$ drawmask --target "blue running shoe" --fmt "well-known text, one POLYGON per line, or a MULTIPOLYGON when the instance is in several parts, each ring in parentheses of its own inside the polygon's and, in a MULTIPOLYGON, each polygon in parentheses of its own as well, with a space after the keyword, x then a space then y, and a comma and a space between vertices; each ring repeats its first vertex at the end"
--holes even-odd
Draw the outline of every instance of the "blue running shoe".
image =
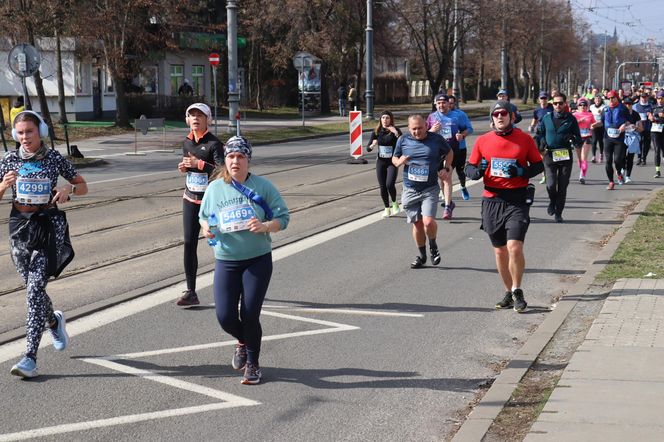
POLYGON ((468 190, 467 191, 466 187, 461 187, 461 192, 463 200, 467 201, 471 198, 470 197, 468 190))
POLYGON ((13 366, 10 372, 12 375, 19 376, 23 378, 32 378, 38 375, 36 363, 33 359, 25 355, 18 363, 13 366))
POLYGON ((54 314, 57 319, 57 324, 55 328, 50 328, 51 332, 53 343, 55 350, 60 351, 64 350, 68 345, 70 340, 68 335, 66 331, 66 321, 63 312, 59 311, 55 311, 54 314))

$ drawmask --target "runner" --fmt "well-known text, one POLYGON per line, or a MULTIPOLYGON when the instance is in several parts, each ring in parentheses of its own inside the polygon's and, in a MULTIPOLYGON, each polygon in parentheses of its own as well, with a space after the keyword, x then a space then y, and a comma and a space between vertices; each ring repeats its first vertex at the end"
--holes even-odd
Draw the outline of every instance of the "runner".
MULTIPOLYGON (((545 91, 540 91, 538 98, 539 100, 539 107, 534 110, 533 117, 529 129, 530 132, 535 133, 537 126, 545 114, 553 112, 553 108, 552 104, 548 101, 549 99, 548 93, 545 91)), ((546 184, 546 176, 544 173, 540 181, 540 184, 546 184)), ((540 144, 539 143, 539 137, 535 135, 536 143, 540 144)))
POLYGON ((644 91, 639 94, 639 101, 633 105, 633 110, 638 113, 642 122, 642 132, 640 132, 641 143, 640 146, 640 153, 638 157, 637 165, 642 166, 646 166, 646 161, 651 145, 651 123, 648 118, 648 114, 652 112, 653 107, 649 101, 650 95, 644 91))
POLYGON ((428 238, 432 264, 439 265, 441 258, 436 240, 437 232, 436 218, 438 195, 440 189, 437 178, 444 180, 447 174, 451 174, 451 166, 453 162, 453 151, 443 137, 435 133, 427 131, 426 120, 420 115, 411 115, 408 119, 409 132, 398 139, 392 162, 398 168, 404 165, 403 179, 402 208, 406 214, 407 222, 413 225, 412 234, 420 253, 410 265, 414 269, 420 268, 427 262, 426 242, 428 238))
POLYGON ((513 124, 517 124, 522 121, 522 117, 515 105, 511 103, 509 95, 509 91, 505 89, 500 89, 497 94, 497 101, 505 101, 509 103, 511 107, 511 110, 514 116, 514 120, 513 124))
POLYGON ((528 134, 513 126, 513 118, 512 109, 507 102, 499 101, 493 106, 491 115, 494 131, 482 135, 476 140, 465 170, 470 179, 483 179, 485 188, 483 194, 481 214, 482 220, 481 229, 488 234, 494 250, 497 269, 505 288, 505 296, 495 306, 500 309, 513 307, 516 312, 524 312, 527 306, 521 286, 525 265, 523 245, 530 221, 527 199, 529 188, 534 192, 534 188, 528 185, 528 179, 544 171, 541 157, 534 141, 528 134))
POLYGON ((466 201, 470 199, 470 195, 466 187, 466 178, 464 168, 467 155, 467 151, 466 138, 473 133, 474 129, 470 120, 466 113, 457 107, 457 100, 455 96, 449 94, 448 99, 448 107, 449 109, 448 116, 454 120, 459 127, 465 127, 466 129, 456 134, 459 145, 458 158, 455 152, 454 165, 459 180, 462 197, 466 201))
POLYGON ((652 123, 651 132, 652 143, 655 150, 655 165, 656 170, 654 178, 661 178, 661 159, 664 154, 664 135, 663 131, 664 123, 664 90, 661 90, 656 93, 657 104, 653 107, 652 111, 648 116, 649 121, 652 123))
MULTIPOLYGON (((437 110, 429 115, 427 119, 427 127, 430 132, 436 133, 442 136, 452 149, 454 158, 459 157, 459 133, 466 134, 466 127, 459 127, 456 121, 448 116, 448 98, 445 94, 440 94, 435 97, 435 103, 437 110)), ((443 202, 441 205, 444 209, 442 218, 446 220, 452 219, 455 204, 452 200, 452 180, 453 174, 446 174, 445 179, 441 179, 440 183, 443 195, 443 202)), ((456 164, 451 164, 450 167, 454 168, 456 164)))
POLYGON ((594 101, 589 110, 593 115, 595 122, 591 125, 592 131, 592 137, 591 141, 592 145, 592 156, 591 161, 592 163, 603 162, 604 138, 604 130, 602 122, 604 111, 606 107, 602 98, 600 95, 595 95, 594 101), (597 156, 597 148, 599 145, 599 156, 597 156))
POLYGON ((395 184, 397 179, 398 169, 393 165, 391 160, 397 140, 402 134, 400 130, 394 126, 394 119, 392 113, 386 110, 380 115, 380 120, 375 129, 372 133, 367 147, 367 151, 371 152, 373 148, 378 147, 378 154, 376 160, 376 173, 384 206, 383 218, 399 214, 399 206, 396 200, 396 188, 395 184))
POLYGON ((540 147, 544 147, 543 152, 543 161, 545 170, 547 190, 550 202, 547 209, 547 213, 554 216, 557 223, 563 223, 562 214, 566 200, 567 189, 573 165, 572 154, 572 147, 581 147, 582 141, 577 121, 573 115, 565 111, 566 105, 566 96, 558 91, 553 97, 554 112, 544 116, 537 129, 537 134, 541 137, 543 142, 540 147))
POLYGON ((633 167, 635 154, 641 154, 641 141, 643 129, 643 122, 641 121, 639 113, 633 110, 633 100, 627 96, 623 101, 623 105, 627 108, 628 112, 627 119, 627 124, 625 124, 625 165, 623 170, 621 170, 621 175, 623 175, 625 184, 632 182, 631 175, 633 167))
POLYGON ((218 138, 208 131, 208 124, 211 120, 211 110, 205 103, 194 103, 187 108, 184 119, 191 130, 183 142, 183 159, 178 165, 178 170, 186 176, 183 200, 184 261, 184 267, 187 289, 175 304, 179 306, 191 306, 200 304, 196 291, 196 277, 198 265, 197 250, 200 227, 198 220, 198 214, 202 198, 208 184, 209 177, 217 165, 223 164, 223 147, 218 138))
POLYGON ((62 311, 54 311, 51 300, 45 290, 50 276, 57 277, 74 256, 69 239, 69 232, 65 213, 58 209, 58 204, 65 204, 72 195, 85 195, 88 190, 85 180, 75 169, 73 165, 56 150, 47 148, 42 140, 48 136, 48 126, 36 112, 24 111, 16 116, 13 122, 12 136, 20 145, 18 150, 6 153, 0 164, 0 200, 11 187, 12 197, 12 206, 9 219, 9 240, 12 259, 26 286, 27 298, 27 312, 26 333, 27 349, 23 358, 11 368, 11 374, 25 378, 32 378, 38 375, 37 366, 37 353, 45 326, 50 330, 54 348, 60 352, 69 345, 65 316, 62 311), (63 177, 68 183, 58 186, 58 176, 63 177))
POLYGON ((262 177, 249 173, 249 164, 252 153, 252 146, 244 137, 231 137, 224 148, 225 163, 217 168, 205 193, 200 207, 199 220, 206 237, 217 239, 214 246, 215 264, 213 287, 217 319, 222 329, 238 340, 232 360, 232 367, 237 370, 244 370, 242 384, 258 384, 262 376, 259 361, 262 333, 260 321, 260 313, 270 281, 273 267, 270 234, 287 228, 290 217, 289 212, 280 194, 271 182, 262 177), (211 232, 208 220, 214 213, 219 223, 215 233, 211 232))
POLYGON ((619 101, 618 94, 612 90, 607 93, 607 97, 610 101, 609 107, 604 111, 602 123, 605 129, 604 146, 605 169, 609 183, 606 190, 613 190, 615 186, 613 175, 614 171, 613 167, 615 162, 615 168, 618 173, 618 184, 623 185, 623 177, 620 173, 624 166, 624 155, 625 151, 624 138, 625 125, 627 122, 627 110, 619 101))
POLYGON ((585 98, 580 98, 577 103, 578 111, 573 114, 577 121, 582 139, 582 146, 576 148, 577 158, 580 170, 579 181, 581 184, 585 184, 587 169, 588 168, 587 159, 588 153, 590 149, 592 136, 592 125, 595 121, 593 114, 588 110, 589 106, 589 101, 585 98))

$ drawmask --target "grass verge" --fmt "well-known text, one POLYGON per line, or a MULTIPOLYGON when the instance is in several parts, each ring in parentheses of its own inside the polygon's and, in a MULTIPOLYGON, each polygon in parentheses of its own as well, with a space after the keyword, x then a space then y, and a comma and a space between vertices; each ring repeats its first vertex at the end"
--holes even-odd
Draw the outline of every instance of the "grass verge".
POLYGON ((602 281, 612 283, 621 278, 640 278, 647 277, 660 278, 664 277, 664 191, 659 191, 655 197, 637 219, 632 230, 628 233, 616 251, 608 264, 599 274, 597 278, 602 281))

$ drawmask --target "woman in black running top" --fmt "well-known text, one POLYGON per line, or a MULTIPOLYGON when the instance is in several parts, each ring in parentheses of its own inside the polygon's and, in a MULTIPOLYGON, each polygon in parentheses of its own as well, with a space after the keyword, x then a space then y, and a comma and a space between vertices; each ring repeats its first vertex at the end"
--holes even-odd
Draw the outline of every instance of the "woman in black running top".
POLYGON ((367 151, 371 152, 373 148, 377 148, 376 173, 380 188, 381 197, 385 208, 383 214, 383 218, 398 214, 399 208, 396 198, 396 182, 398 170, 392 163, 392 157, 397 140, 402 134, 400 130, 394 126, 394 119, 392 113, 386 110, 380 115, 380 121, 372 133, 367 147, 367 151))
POLYGON ((187 289, 177 301, 177 305, 182 306, 198 305, 199 301, 196 291, 196 276, 198 264, 197 249, 200 226, 198 220, 199 208, 210 177, 216 166, 224 165, 223 146, 219 139, 208 131, 208 124, 211 120, 211 110, 205 103, 194 103, 186 109, 185 118, 190 130, 183 143, 183 159, 178 165, 178 170, 186 175, 185 188, 183 199, 184 260, 184 266, 187 289))

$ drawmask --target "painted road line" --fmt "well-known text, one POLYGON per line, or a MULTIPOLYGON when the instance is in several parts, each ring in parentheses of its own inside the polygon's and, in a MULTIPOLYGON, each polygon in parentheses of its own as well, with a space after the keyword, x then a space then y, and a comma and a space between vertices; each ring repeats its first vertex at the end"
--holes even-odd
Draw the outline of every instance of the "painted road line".
POLYGON ((279 309, 300 312, 325 313, 370 316, 402 317, 410 317, 419 318, 424 317, 424 315, 415 313, 391 312, 369 310, 347 309, 323 308, 295 307, 279 305, 264 305, 263 308, 274 309, 279 309))

